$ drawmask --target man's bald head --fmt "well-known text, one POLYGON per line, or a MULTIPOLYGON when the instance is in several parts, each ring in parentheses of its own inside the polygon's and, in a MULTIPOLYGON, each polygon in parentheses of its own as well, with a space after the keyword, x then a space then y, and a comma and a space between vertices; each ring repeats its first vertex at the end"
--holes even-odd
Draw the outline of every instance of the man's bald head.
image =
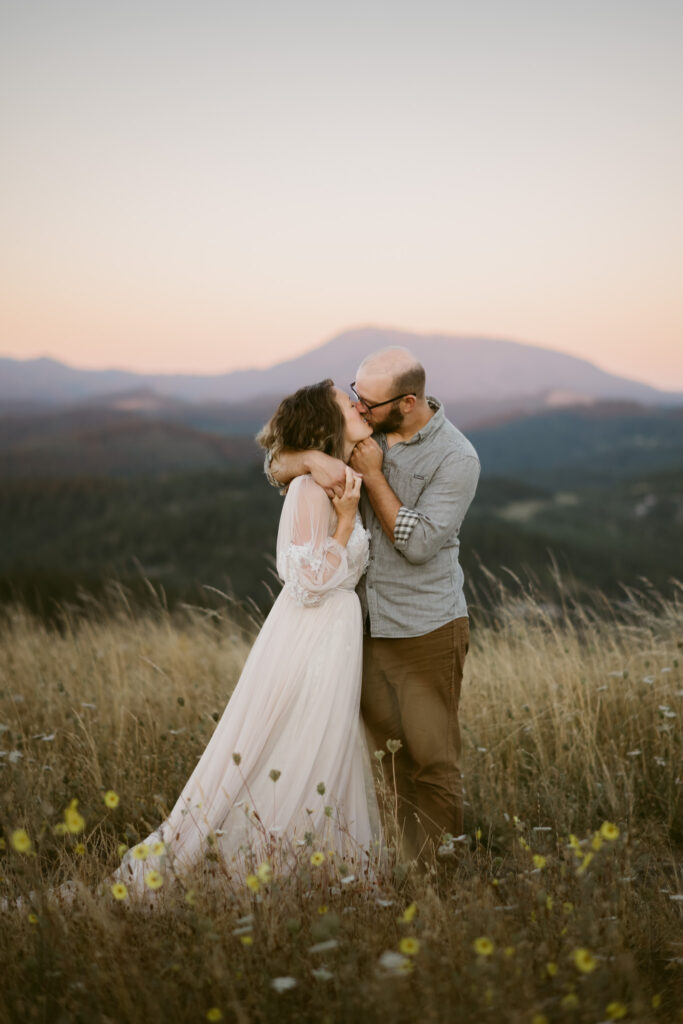
POLYGON ((425 371, 415 356, 405 347, 389 347, 371 354, 362 361, 357 372, 357 378, 366 381, 373 379, 380 380, 388 386, 390 391, 400 394, 413 394, 419 399, 425 399, 425 371))

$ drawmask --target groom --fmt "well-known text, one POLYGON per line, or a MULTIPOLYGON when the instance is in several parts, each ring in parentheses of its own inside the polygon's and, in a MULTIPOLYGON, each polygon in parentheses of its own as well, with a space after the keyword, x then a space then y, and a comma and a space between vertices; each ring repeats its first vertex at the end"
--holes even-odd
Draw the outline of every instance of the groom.
MULTIPOLYGON (((351 458, 351 467, 363 476, 361 515, 371 534, 369 568, 358 589, 365 623, 361 707, 364 720, 376 749, 386 749, 387 740, 400 739, 400 750, 382 760, 390 792, 396 772, 399 824, 403 828, 405 852, 410 858, 437 845, 443 833, 462 834, 463 808, 460 766, 461 744, 458 709, 464 663, 469 645, 469 623, 459 560, 459 529, 476 490, 480 468, 475 448, 445 416, 441 403, 425 394, 425 371, 408 349, 387 348, 369 356, 361 363, 352 387, 359 411, 373 428, 373 437, 358 443, 351 458)), ((273 460, 268 474, 279 486, 306 472, 331 495, 344 493, 345 464, 318 451, 287 452, 273 460)))

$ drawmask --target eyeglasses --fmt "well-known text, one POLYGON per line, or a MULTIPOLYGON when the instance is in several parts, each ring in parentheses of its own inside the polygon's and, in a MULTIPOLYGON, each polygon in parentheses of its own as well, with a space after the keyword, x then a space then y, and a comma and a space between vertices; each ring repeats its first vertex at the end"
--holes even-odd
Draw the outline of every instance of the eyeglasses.
POLYGON ((416 397, 413 393, 402 394, 381 402, 371 404, 365 401, 356 391, 355 381, 351 383, 350 387, 357 401, 361 403, 367 410, 369 412, 384 405, 389 404, 406 397, 416 397))

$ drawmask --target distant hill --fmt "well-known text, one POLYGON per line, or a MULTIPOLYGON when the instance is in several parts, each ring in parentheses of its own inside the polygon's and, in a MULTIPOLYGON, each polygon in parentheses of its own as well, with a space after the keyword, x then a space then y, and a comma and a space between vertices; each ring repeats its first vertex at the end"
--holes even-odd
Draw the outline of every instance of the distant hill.
POLYGON ((683 407, 668 409, 616 402, 544 412, 469 431, 468 435, 474 444, 481 459, 483 475, 513 477, 530 484, 559 488, 604 484, 639 474, 676 469, 683 473, 683 407))
MULTIPOLYGON (((263 456, 253 436, 273 410, 273 400, 258 400, 242 405, 197 405, 169 401, 159 405, 138 395, 135 401, 84 402, 35 414, 0 415, 0 478, 47 479, 92 476, 100 478, 150 476, 227 468, 259 462, 263 456)), ((470 426, 459 417, 462 405, 446 403, 446 412, 471 438, 482 460, 482 476, 512 477, 529 485, 554 488, 600 484, 640 473, 683 467, 683 407, 651 407, 625 402, 601 402, 596 404, 526 413, 508 411, 489 423, 470 426)))
POLYGON ((683 394, 665 392, 636 381, 609 374, 588 361, 544 348, 507 340, 432 334, 418 334, 381 328, 367 327, 346 331, 301 356, 262 370, 248 370, 216 375, 137 374, 122 370, 81 370, 48 358, 22 361, 0 357, 0 401, 15 403, 39 401, 62 403, 98 395, 150 389, 160 395, 191 402, 243 403, 264 396, 275 400, 303 385, 329 376, 346 389, 364 355, 388 345, 403 345, 412 349, 428 369, 428 389, 444 400, 474 406, 481 402, 490 404, 489 415, 495 415, 498 402, 507 408, 516 403, 526 408, 571 404, 578 401, 620 398, 651 404, 683 404, 683 394))
POLYGON ((232 437, 196 430, 177 423, 154 419, 144 419, 128 413, 102 415, 98 410, 90 410, 90 416, 47 416, 25 423, 13 424, 11 418, 0 419, 0 479, 16 478, 31 479, 82 478, 163 477, 173 473, 224 469, 255 463, 259 450, 252 438, 241 436, 232 437))

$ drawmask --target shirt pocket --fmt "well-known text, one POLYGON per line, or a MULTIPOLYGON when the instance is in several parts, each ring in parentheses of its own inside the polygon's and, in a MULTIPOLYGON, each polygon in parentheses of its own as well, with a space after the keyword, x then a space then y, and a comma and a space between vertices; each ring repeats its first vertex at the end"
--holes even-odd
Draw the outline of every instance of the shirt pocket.
POLYGON ((425 474, 416 473, 391 465, 387 474, 388 483, 405 508, 414 508, 427 483, 425 474))

